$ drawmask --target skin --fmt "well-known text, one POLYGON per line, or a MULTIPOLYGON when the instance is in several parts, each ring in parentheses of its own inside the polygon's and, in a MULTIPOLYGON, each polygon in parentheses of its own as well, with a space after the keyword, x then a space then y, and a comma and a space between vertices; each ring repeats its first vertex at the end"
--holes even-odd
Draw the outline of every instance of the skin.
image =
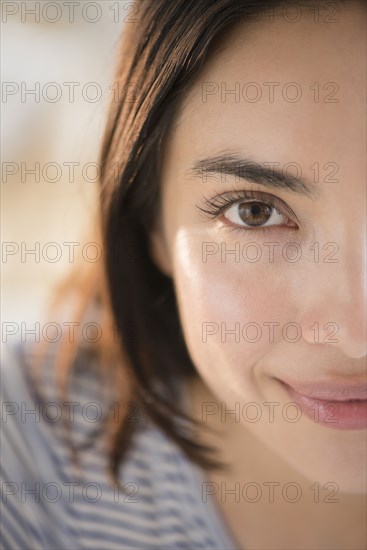
POLYGON ((337 24, 316 23, 305 12, 299 22, 291 24, 279 16, 273 23, 263 22, 248 27, 241 21, 218 41, 198 78, 184 98, 170 132, 163 157, 161 218, 151 237, 152 254, 159 268, 174 279, 185 342, 199 374, 189 391, 191 411, 202 423, 215 429, 216 436, 199 429, 198 437, 219 447, 219 456, 231 466, 227 473, 208 473, 208 480, 232 488, 235 482, 266 481, 300 483, 303 497, 293 505, 277 494, 272 505, 263 497, 255 505, 217 492, 214 497, 240 547, 257 548, 365 548, 366 430, 338 430, 303 416, 296 423, 284 419, 281 412, 291 399, 279 380, 314 381, 366 381, 365 239, 366 125, 366 20, 363 2, 349 2, 347 8, 340 8, 337 24), (225 152, 251 158, 258 162, 299 163, 303 177, 316 194, 313 198, 285 189, 272 189, 228 176, 212 175, 205 181, 188 171, 196 161, 225 152), (235 190, 264 191, 282 200, 292 211, 291 222, 270 224, 265 230, 237 225, 222 214, 215 218, 206 217, 197 206, 205 207, 204 199, 235 190), (262 99, 256 103, 213 94, 204 103, 202 93, 204 82, 226 83, 228 88, 251 81, 261 83, 275 81, 281 83, 271 103, 264 85, 262 99), (220 331, 203 342, 203 323, 209 322, 232 329, 237 321, 242 326, 251 321, 262 326, 262 337, 255 343, 229 336, 222 343, 220 331), (228 250, 253 242, 261 246, 262 256, 258 262, 236 261, 228 254, 222 263, 220 252, 203 259, 203 243, 225 244, 228 250), (289 241, 299 243, 303 254, 300 262, 287 262, 278 251, 271 262, 264 242, 277 242, 279 251, 289 241), (277 321, 281 327, 292 321, 301 327, 302 337, 295 343, 288 342, 277 329, 271 342, 264 322, 277 321), (251 422, 239 415, 220 415, 224 404, 230 411, 249 402, 257 403, 262 414, 259 422, 251 422), (284 83, 298 82, 302 90, 302 100, 293 103, 285 100, 280 93, 284 83), (328 92, 322 86, 329 81, 339 84, 336 103, 323 102, 328 92), (329 183, 322 167, 330 161, 338 164, 337 182, 329 183), (336 341, 329 342, 323 328, 326 323, 337 324, 336 341), (336 262, 323 261, 332 249, 323 250, 324 243, 337 243, 336 262), (321 165, 319 182, 315 182, 310 166, 317 162, 321 165), (316 102, 310 86, 320 82, 320 102, 316 102), (320 483, 320 502, 315 503, 314 493, 308 487, 320 483), (320 262, 316 262, 310 245, 320 243, 320 262), (269 409, 263 402, 279 403, 270 422, 269 409), (321 328, 320 341, 316 341, 312 326, 317 322, 321 328), (334 487, 336 503, 324 502, 334 487))

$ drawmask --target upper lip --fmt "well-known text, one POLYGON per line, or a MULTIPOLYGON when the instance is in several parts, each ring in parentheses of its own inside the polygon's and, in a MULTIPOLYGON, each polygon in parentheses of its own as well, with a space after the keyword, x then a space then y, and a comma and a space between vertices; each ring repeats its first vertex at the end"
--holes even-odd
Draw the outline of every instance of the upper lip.
POLYGON ((367 399, 367 385, 366 381, 354 382, 340 379, 338 380, 324 380, 317 381, 299 381, 279 380, 284 384, 288 385, 294 391, 306 397, 328 401, 338 401, 359 400, 363 400, 367 399))

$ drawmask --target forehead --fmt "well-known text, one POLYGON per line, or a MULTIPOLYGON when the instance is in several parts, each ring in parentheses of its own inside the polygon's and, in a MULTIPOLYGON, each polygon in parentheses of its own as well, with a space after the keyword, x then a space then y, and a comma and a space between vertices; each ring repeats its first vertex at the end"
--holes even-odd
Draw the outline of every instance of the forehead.
POLYGON ((225 149, 233 149, 251 155, 261 155, 262 160, 281 163, 309 161, 325 162, 345 159, 345 165, 355 163, 365 148, 366 43, 366 22, 364 4, 351 2, 338 11, 334 23, 315 22, 313 15, 304 11, 300 20, 293 24, 279 14, 272 22, 266 20, 255 24, 239 23, 227 31, 217 43, 196 81, 182 101, 174 127, 176 144, 180 140, 180 155, 184 157, 195 151, 197 156, 225 149), (348 146, 348 158, 345 147, 351 143, 356 144, 354 149, 348 146))

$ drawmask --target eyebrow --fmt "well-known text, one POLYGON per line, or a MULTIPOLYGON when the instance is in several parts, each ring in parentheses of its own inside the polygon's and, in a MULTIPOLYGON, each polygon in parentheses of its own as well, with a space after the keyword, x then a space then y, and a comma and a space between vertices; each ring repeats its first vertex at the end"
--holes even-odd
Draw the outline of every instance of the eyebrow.
POLYGON ((295 166, 296 163, 289 163, 288 171, 284 168, 288 165, 281 166, 276 162, 258 162, 251 159, 242 157, 236 154, 220 154, 196 161, 186 173, 195 177, 200 177, 203 181, 207 181, 207 174, 220 175, 222 181, 225 181, 224 176, 227 175, 273 189, 280 189, 305 195, 311 198, 315 198, 318 194, 315 187, 310 185, 300 177, 299 178, 288 173, 293 165, 293 172, 297 166, 300 170, 300 165, 295 166))

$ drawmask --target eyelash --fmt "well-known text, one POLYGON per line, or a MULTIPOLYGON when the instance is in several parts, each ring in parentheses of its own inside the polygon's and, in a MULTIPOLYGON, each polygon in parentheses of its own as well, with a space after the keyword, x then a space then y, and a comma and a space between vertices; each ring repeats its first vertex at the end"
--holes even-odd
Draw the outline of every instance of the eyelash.
MULTIPOLYGON (((248 202, 258 202, 266 205, 274 209, 278 214, 287 218, 298 219, 290 208, 281 200, 270 194, 258 191, 246 190, 235 190, 216 195, 212 198, 204 197, 204 203, 205 207, 198 205, 197 208, 211 218, 217 218, 226 211, 233 205, 248 202)), ((249 230, 252 231, 265 231, 274 230, 274 228, 279 228, 283 229, 288 227, 282 225, 277 225, 261 226, 250 228, 245 226, 233 225, 232 230, 237 231, 249 230)), ((227 220, 229 226, 231 222, 227 220)))

